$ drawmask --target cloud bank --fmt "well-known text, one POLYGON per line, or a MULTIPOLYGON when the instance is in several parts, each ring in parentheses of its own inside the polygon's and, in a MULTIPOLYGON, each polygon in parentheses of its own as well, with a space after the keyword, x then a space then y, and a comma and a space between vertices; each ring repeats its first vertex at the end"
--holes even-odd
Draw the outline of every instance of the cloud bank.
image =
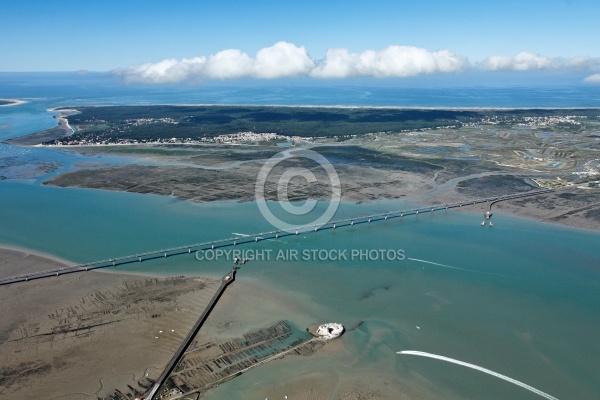
POLYGON ((600 73, 596 73, 598 74, 594 74, 587 77, 583 80, 585 83, 596 84, 600 84, 600 73))
POLYGON ((345 78, 357 76, 370 77, 405 77, 426 74, 460 72, 470 67, 467 58, 446 50, 432 52, 425 49, 408 46, 391 46, 380 51, 369 50, 359 53, 352 53, 345 49, 332 49, 328 51, 325 59, 318 61, 313 60, 305 47, 299 47, 289 42, 279 42, 272 46, 262 49, 253 57, 236 49, 227 49, 207 57, 202 56, 186 59, 168 59, 155 63, 147 63, 113 71, 113 74, 121 76, 128 82, 145 83, 170 83, 186 81, 200 81, 206 79, 222 79, 254 78, 269 79, 299 77, 303 76, 321 78, 345 78))
MULTIPOLYGON (((180 59, 167 59, 154 63, 142 64, 112 71, 113 74, 120 76, 127 82, 156 84, 160 83, 197 82, 209 79, 225 80, 247 78, 270 79, 304 77, 331 79, 341 79, 353 77, 391 78, 443 73, 447 74, 459 73, 472 68, 487 71, 529 71, 571 69, 577 70, 600 71, 600 58, 578 57, 569 59, 559 58, 552 58, 529 52, 521 52, 513 56, 494 55, 486 58, 478 63, 471 64, 466 57, 448 50, 430 51, 419 47, 393 45, 381 50, 368 50, 358 53, 354 53, 342 48, 329 49, 323 60, 313 60, 305 47, 282 41, 258 51, 254 57, 236 49, 226 49, 211 55, 180 59)), ((589 83, 597 83, 599 74, 594 74, 584 80, 589 83)))
POLYGON ((330 49, 323 61, 319 63, 311 72, 311 76, 323 78, 344 78, 356 76, 375 77, 379 78, 390 77, 405 77, 426 74, 460 72, 470 67, 467 58, 446 50, 431 52, 425 49, 408 46, 391 46, 381 51, 368 50, 361 53, 351 53, 345 49, 330 49))
POLYGON ((582 56, 574 57, 569 59, 561 58, 552 58, 529 52, 521 52, 514 56, 504 56, 498 55, 488 57, 478 64, 479 68, 489 71, 524 71, 569 69, 580 70, 600 70, 600 58, 595 58, 582 56))

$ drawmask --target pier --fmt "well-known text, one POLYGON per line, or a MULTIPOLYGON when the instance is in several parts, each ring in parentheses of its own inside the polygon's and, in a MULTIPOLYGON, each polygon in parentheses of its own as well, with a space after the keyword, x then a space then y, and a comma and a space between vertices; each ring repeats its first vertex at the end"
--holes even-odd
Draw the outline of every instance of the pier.
POLYGON ((218 301, 228 285, 235 280, 236 267, 222 278, 220 287, 212 298, 207 306, 201 314, 198 319, 181 344, 161 374, 149 393, 144 398, 144 400, 154 400, 160 389, 181 359, 196 335, 206 320, 208 316, 218 301))
POLYGON ((379 221, 416 215, 486 203, 490 203, 490 209, 493 204, 502 201, 538 195, 555 191, 552 189, 543 189, 494 197, 482 198, 454 203, 430 206, 359 216, 331 221, 323 225, 303 225, 289 231, 277 230, 257 233, 238 237, 234 237, 181 246, 118 257, 42 271, 8 277, 0 278, 0 286, 73 273, 84 272, 96 269, 107 268, 161 258, 165 258, 178 255, 191 254, 199 251, 240 245, 248 243, 255 243, 260 241, 277 239, 302 233, 314 233, 320 231, 332 230, 344 227, 351 227, 362 224, 368 224, 379 221))

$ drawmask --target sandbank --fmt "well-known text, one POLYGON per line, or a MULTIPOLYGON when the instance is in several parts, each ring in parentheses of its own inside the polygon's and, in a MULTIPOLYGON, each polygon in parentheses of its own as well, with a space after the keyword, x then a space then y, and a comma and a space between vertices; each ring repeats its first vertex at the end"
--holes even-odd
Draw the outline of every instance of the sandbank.
MULTIPOLYGON (((157 278, 91 271, 84 273, 60 276, 37 281, 4 286, 0 288, 0 315, 3 322, 0 328, 0 359, 4 360, 0 368, 3 383, 0 387, 0 397, 9 396, 16 398, 91 398, 104 397, 115 389, 127 389, 127 384, 138 388, 138 382, 147 375, 156 377, 172 355, 172 349, 178 346, 214 293, 220 282, 211 279, 195 277, 157 278)), ((11 268, 30 264, 30 255, 5 249, 2 254, 12 253, 11 268)), ((41 264, 54 265, 56 261, 35 256, 41 264)))
POLYGON ((13 245, 5 244, 0 244, 0 277, 4 277, 45 270, 71 265, 76 263, 53 255, 13 245))
MULTIPOLYGON (((219 286, 219 280, 204 277, 172 278, 125 274, 112 270, 108 274, 97 271, 66 275, 0 287, 0 359, 5 360, 0 367, 0 374, 4 379, 0 389, 0 397, 7 396, 32 398, 89 399, 105 398, 118 390, 124 393, 132 387, 143 393, 143 384, 158 376, 203 309, 219 286)), ((240 278, 224 295, 208 319, 206 328, 201 331, 195 340, 200 344, 238 337, 256 328, 263 328, 277 320, 288 319, 300 324, 311 319, 308 310, 278 291, 266 291, 258 280, 240 278)), ((56 257, 43 257, 40 253, 13 246, 2 246, 0 254, 10 268, 2 268, 5 273, 36 265, 39 270, 69 263, 56 257)))
POLYGON ((16 99, 0 99, 0 101, 5 102, 9 102, 5 104, 0 104, 0 107, 16 106, 22 104, 27 103, 27 101, 16 99))

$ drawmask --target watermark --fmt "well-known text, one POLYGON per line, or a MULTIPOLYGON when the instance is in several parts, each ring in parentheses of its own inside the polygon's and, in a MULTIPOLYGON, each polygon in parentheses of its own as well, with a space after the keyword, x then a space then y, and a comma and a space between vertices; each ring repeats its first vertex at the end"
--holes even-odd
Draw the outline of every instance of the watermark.
POLYGON ((402 249, 393 249, 390 248, 386 249, 281 249, 277 250, 271 249, 216 249, 198 250, 195 254, 196 260, 213 262, 216 261, 226 261, 236 263, 242 263, 248 261, 331 261, 335 262, 344 261, 373 261, 377 262, 402 261, 406 259, 405 251, 402 249))
MULTIPOLYGON (((295 231, 306 232, 322 226, 329 222, 337 210, 341 199, 341 186, 339 177, 332 164, 323 155, 311 150, 288 150, 279 153, 270 158, 263 166, 258 175, 255 187, 255 199, 261 213, 268 222, 279 230, 289 232, 295 231), (319 215, 311 215, 310 219, 304 221, 299 225, 284 221, 284 217, 286 213, 290 216, 308 215, 315 210, 318 201, 308 197, 303 201, 294 201, 290 199, 290 185, 293 179, 301 180, 306 188, 315 187, 326 187, 331 194, 330 198, 326 200, 328 207, 319 215), (283 215, 279 217, 274 214, 267 204, 267 198, 277 200, 278 204, 283 210, 283 215), (276 194, 268 196, 274 190, 267 190, 267 183, 276 187, 276 194), (288 164, 301 164, 287 167, 281 163, 288 160, 288 164), (318 168, 320 173, 316 174, 318 168)), ((303 193, 308 196, 308 190, 303 193)))

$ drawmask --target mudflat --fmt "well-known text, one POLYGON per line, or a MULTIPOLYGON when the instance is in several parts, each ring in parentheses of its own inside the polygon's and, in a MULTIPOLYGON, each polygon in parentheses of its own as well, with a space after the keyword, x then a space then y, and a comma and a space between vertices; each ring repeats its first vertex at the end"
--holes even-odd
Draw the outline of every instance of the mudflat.
MULTIPOLYGON (((105 397, 116 390, 145 391, 144 385, 150 384, 146 377, 155 379, 185 336, 218 287, 220 281, 207 278, 191 277, 155 277, 96 272, 89 272, 5 286, 0 289, 0 314, 2 318, 0 329, 0 397, 7 398, 51 398, 72 399, 105 397)), ((35 258, 37 266, 55 266, 58 262, 5 249, 2 254, 11 254, 11 269, 16 270, 21 260, 27 267, 35 258)))

